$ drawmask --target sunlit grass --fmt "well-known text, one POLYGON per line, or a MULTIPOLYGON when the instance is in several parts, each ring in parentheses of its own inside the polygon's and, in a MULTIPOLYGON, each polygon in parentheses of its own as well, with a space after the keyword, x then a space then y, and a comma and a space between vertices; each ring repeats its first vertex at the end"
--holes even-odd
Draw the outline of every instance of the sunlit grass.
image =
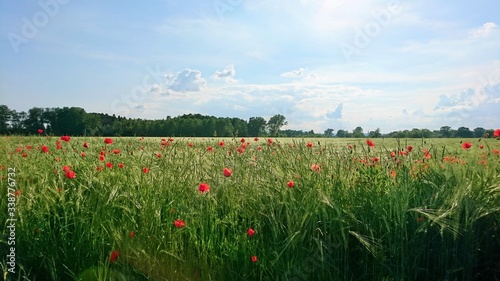
MULTIPOLYGON (((499 247, 498 232, 500 212, 500 156, 493 151, 500 148, 500 141, 469 139, 373 139, 376 147, 368 147, 364 139, 290 139, 174 138, 113 138, 113 144, 104 144, 104 138, 72 138, 68 143, 56 137, 2 137, 0 161, 2 167, 2 198, 7 198, 7 167, 15 167, 17 187, 22 193, 16 197, 18 225, 16 232, 16 280, 71 280, 81 277, 87 280, 124 280, 184 280, 486 280, 498 274, 499 247), (64 165, 76 173, 76 178, 66 178, 64 165), (201 194, 198 188, 201 183, 208 183, 210 191, 201 194), (474 144, 468 151, 462 148, 460 141, 474 144), (222 173, 225 166, 233 171, 229 178, 222 173), (174 220, 183 220, 185 227, 176 228, 174 220), (110 260, 112 251, 120 251, 117 260, 110 260), (49 154, 41 151, 41 145, 49 147, 49 154), (251 237, 247 233, 249 227, 256 231, 251 237), (62 149, 56 149, 56 140, 61 143, 62 149)), ((2 249, 7 248, 8 229, 3 227, 2 249)), ((7 210, 7 200, 1 200, 2 210, 7 210)), ((5 272, 8 266, 3 259, 0 264, 5 272)))

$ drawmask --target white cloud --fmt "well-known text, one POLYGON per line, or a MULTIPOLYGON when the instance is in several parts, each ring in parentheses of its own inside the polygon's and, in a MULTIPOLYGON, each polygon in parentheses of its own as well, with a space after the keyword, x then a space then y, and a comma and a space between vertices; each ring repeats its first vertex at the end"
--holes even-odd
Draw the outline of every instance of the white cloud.
POLYGON ((479 28, 471 32, 470 35, 471 38, 481 38, 486 37, 497 27, 495 23, 491 22, 488 22, 484 24, 479 28))
POLYGON ((226 66, 222 71, 218 70, 211 76, 214 79, 223 79, 227 81, 228 82, 233 82, 235 81, 234 77, 236 73, 235 69, 233 64, 226 66))
POLYGON ((150 91, 161 95, 169 95, 178 92, 182 93, 187 92, 199 92, 207 88, 206 81, 202 76, 199 70, 184 69, 183 71, 177 73, 176 75, 169 73, 165 75, 165 82, 153 85, 150 91))
POLYGON ((283 77, 290 78, 295 78, 301 76, 304 72, 304 68, 299 68, 299 69, 283 73, 279 76, 283 77))

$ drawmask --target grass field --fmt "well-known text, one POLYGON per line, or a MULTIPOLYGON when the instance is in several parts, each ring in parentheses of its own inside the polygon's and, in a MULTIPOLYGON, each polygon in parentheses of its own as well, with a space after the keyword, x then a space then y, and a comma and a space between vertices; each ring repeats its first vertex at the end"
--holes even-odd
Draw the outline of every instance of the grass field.
POLYGON ((3 220, 0 263, 4 279, 23 280, 500 280, 500 139, 372 139, 374 147, 365 139, 257 139, 170 138, 36 137, 12 137, 0 137, 1 195, 0 216, 3 220))

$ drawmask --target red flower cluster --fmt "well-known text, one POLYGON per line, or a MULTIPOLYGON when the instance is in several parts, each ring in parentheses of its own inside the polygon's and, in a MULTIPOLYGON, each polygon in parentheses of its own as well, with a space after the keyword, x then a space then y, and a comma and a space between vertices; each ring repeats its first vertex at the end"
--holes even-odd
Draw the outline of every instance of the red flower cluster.
POLYGON ((69 142, 70 140, 70 136, 66 135, 67 136, 61 136, 60 139, 66 142, 69 142))

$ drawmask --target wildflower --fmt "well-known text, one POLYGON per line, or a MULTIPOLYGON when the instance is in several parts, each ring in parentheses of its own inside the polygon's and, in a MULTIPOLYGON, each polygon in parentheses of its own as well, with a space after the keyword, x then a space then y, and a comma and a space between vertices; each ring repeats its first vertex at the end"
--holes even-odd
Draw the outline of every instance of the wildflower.
POLYGON ((179 219, 178 219, 174 221, 174 224, 176 228, 182 228, 186 226, 185 222, 183 220, 179 219))
POLYGON ((288 181, 287 184, 288 187, 291 188, 295 186, 293 185, 295 185, 293 181, 288 181))
POLYGON ((14 192, 14 196, 18 197, 19 196, 22 194, 22 191, 19 189, 14 192))
POLYGON ((469 142, 465 142, 462 144, 462 148, 464 149, 468 149, 472 147, 472 144, 469 142))
POLYGON ((20 156, 25 157, 27 157, 27 155, 28 154, 24 153, 20 156))
POLYGON ((396 174, 396 171, 395 170, 391 170, 390 174, 391 178, 395 178, 396 174))
POLYGON ((206 183, 201 183, 199 186, 199 190, 200 194, 204 193, 205 192, 209 192, 210 190, 210 186, 206 183))
POLYGON ((188 145, 189 147, 193 147, 193 143, 191 142, 189 142, 188 145))
POLYGON ((274 141, 270 138, 267 139, 268 144, 272 144, 273 142, 274 141))
POLYGON ((101 154, 99 157, 99 159, 100 161, 104 161, 105 159, 104 155, 101 154))
POLYGON ((255 233, 254 229, 250 228, 248 228, 247 233, 248 236, 250 237, 254 235, 255 233))
POLYGON ((70 171, 71 170, 69 166, 63 166, 62 169, 64 172, 70 171))
POLYGON ((110 255, 110 260, 109 258, 110 263, 114 263, 118 258, 120 254, 120 252, 115 250, 116 251, 112 251, 110 255))
POLYGON ((41 150, 45 153, 49 153, 49 150, 47 146, 43 145, 41 148, 41 150))
POLYGON ((89 146, 87 142, 84 142, 83 145, 84 148, 89 148, 89 146))
POLYGON ((500 137, 500 129, 496 129, 493 134, 494 138, 500 137))
POLYGON ((110 138, 105 138, 104 141, 106 144, 112 144, 113 142, 114 141, 110 138))
POLYGON ((125 165, 123 163, 119 163, 118 166, 119 168, 123 168, 125 165))
POLYGON ((37 133, 38 131, 38 134, 41 134, 45 131, 41 129, 38 129, 37 133))
POLYGON ((132 238, 134 238, 135 234, 134 231, 130 231, 129 233, 129 237, 132 238))
POLYGON ((56 149, 60 150, 61 148, 62 150, 62 146, 60 142, 58 141, 56 141, 56 149))
POLYGON ((391 157, 395 157, 396 155, 396 154, 393 150, 391 153, 391 157))
POLYGON ((84 157, 86 157, 86 153, 85 152, 81 152, 81 156, 84 157))
POLYGON ((69 142, 70 140, 70 136, 66 135, 67 136, 61 136, 60 139, 66 142, 69 142))
POLYGON ((107 162, 106 164, 106 168, 107 167, 111 169, 113 168, 113 164, 111 162, 107 162))
POLYGON ((213 150, 212 146, 208 146, 206 150, 210 152, 214 151, 213 150))
POLYGON ((369 139, 367 139, 366 142, 369 147, 375 147, 375 145, 373 141, 369 139))
POLYGON ((251 257, 251 261, 255 263, 256 262, 258 261, 257 255, 256 257, 255 255, 251 257))
POLYGON ((243 138, 241 138, 240 142, 243 143, 245 143, 247 141, 243 138))
POLYGON ((255 136, 254 141, 259 141, 259 139, 260 138, 256 137, 255 136))
POLYGON ((479 148, 482 149, 484 148, 484 145, 480 145, 479 148))
POLYGON ((316 164, 312 164, 311 166, 311 170, 315 172, 320 172, 321 168, 320 166, 316 164))
POLYGON ((161 158, 162 155, 159 153, 157 153, 156 156, 157 158, 161 158))
POLYGON ((224 147, 225 145, 226 144, 222 141, 221 140, 218 144, 220 147, 224 147))
POLYGON ((120 154, 121 150, 117 149, 114 149, 113 152, 115 154, 120 154))
POLYGON ((74 171, 70 170, 68 170, 67 172, 66 170, 65 177, 71 179, 77 178, 76 177, 76 173, 74 171))
POLYGON ((407 149, 408 152, 411 152, 413 148, 412 146, 408 146, 407 149))
POLYGON ((313 146, 312 142, 307 142, 306 146, 310 148, 314 147, 313 146))
POLYGON ((145 174, 149 173, 149 168, 147 167, 143 167, 142 172, 143 170, 144 175, 145 174))
POLYGON ((223 171, 224 176, 226 177, 230 177, 232 174, 232 170, 228 168, 224 168, 223 171))

